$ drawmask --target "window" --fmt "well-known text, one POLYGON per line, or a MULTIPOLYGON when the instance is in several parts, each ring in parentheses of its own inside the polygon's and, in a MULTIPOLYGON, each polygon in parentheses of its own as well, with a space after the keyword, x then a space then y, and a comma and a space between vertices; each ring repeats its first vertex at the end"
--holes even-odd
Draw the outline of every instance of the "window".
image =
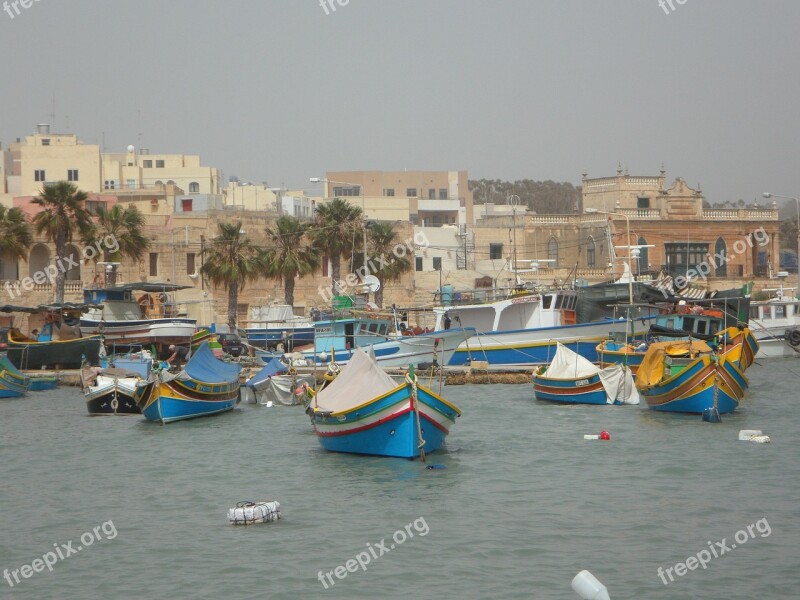
POLYGON ((647 197, 638 197, 637 200, 637 208, 640 209, 649 209, 650 207, 650 199, 647 197))
POLYGON ((181 206, 182 212, 192 212, 192 207, 193 203, 192 199, 185 199, 185 198, 181 200, 181 206))
POLYGON ((596 244, 593 238, 590 236, 587 241, 586 258, 588 268, 594 268, 596 260, 596 244))
MULTIPOLYGON (((644 271, 649 271, 650 266, 649 263, 649 248, 643 248, 645 247, 639 249, 639 255, 637 258, 637 273, 641 273, 644 271)), ((647 245, 647 240, 643 237, 638 237, 637 245, 643 246, 647 245)))
POLYGON ((714 273, 716 277, 727 277, 727 247, 724 238, 720 237, 716 240, 715 247, 715 251, 713 259, 713 263, 715 267, 715 271, 714 273))
POLYGON ((428 199, 432 200, 436 199, 436 190, 434 189, 429 189, 428 192, 428 199))
POLYGON ((43 170, 35 170, 34 173, 34 177, 36 182, 42 182, 46 181, 45 176, 45 171, 43 170))
POLYGON ((551 237, 547 244, 547 255, 549 263, 548 266, 554 268, 558 267, 558 242, 555 237, 551 237))
POLYGON ((137 187, 135 179, 127 179, 126 182, 126 187, 129 189, 133 189, 137 187))
POLYGON ((46 138, 41 140, 42 146, 50 146, 50 144, 51 140, 48 138, 46 138))
POLYGON ((69 169, 67 173, 68 177, 68 181, 73 182, 78 181, 79 179, 79 171, 76 169, 69 169))
POLYGON ((154 277, 158 275, 158 253, 149 253, 149 275, 154 277))
POLYGON ((199 193, 200 189, 199 183, 195 182, 191 182, 189 185, 189 193, 199 193))
POLYGON ((333 186, 333 197, 355 197, 360 196, 360 186, 333 186))
POLYGON ((146 159, 144 160, 143 161, 143 168, 152 168, 153 164, 153 163, 152 159, 146 159))
POLYGON ((165 161, 162 159, 157 159, 155 165, 156 163, 156 168, 164 168, 165 166, 165 161))
POLYGON ((503 259, 503 243, 489 243, 489 258, 492 260, 503 259))
POLYGON ((187 264, 186 270, 188 275, 192 275, 196 273, 195 264, 195 253, 186 253, 186 266, 187 264))
POLYGON ((406 196, 409 197, 415 197, 417 196, 417 192, 416 188, 407 188, 406 192, 406 196))
POLYGON ((395 195, 395 191, 393 188, 389 188, 389 189, 384 190, 384 196, 389 197, 394 197, 395 195))
POLYGON ((86 210, 92 214, 96 214, 97 209, 103 207, 101 208, 106 208, 106 202, 101 201, 87 200, 85 204, 86 206, 86 210))
POLYGON ((440 256, 434 256, 433 259, 433 270, 436 271, 441 271, 442 269, 442 257, 440 256))
POLYGON ((415 257, 415 270, 419 272, 423 270, 423 257, 415 257))
POLYGON ((666 265, 667 269, 670 275, 674 277, 681 276, 686 276, 688 270, 692 270, 696 273, 696 267, 707 260, 709 244, 696 242, 675 242, 675 243, 665 243, 666 265))
POLYGON ((440 188, 439 191, 439 199, 444 200, 448 199, 448 190, 445 188, 440 188))

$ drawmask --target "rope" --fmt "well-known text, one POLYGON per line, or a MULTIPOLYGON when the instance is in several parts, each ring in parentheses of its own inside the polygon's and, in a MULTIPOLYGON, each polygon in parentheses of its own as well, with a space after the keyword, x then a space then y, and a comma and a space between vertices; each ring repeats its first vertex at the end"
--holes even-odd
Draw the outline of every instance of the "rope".
POLYGON ((422 435, 420 416, 418 406, 417 383, 416 378, 413 372, 413 364, 412 367, 405 379, 410 384, 412 389, 411 394, 412 409, 415 411, 418 437, 418 446, 420 454, 420 458, 423 463, 426 461, 425 456, 424 447, 426 443, 422 435))

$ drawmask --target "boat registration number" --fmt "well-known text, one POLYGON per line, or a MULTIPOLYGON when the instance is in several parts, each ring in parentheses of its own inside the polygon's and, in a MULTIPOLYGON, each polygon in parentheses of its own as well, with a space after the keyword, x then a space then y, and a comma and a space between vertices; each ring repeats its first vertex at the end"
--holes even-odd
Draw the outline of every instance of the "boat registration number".
POLYGON ((589 380, 587 379, 576 380, 576 385, 580 386, 584 386, 589 384, 589 380))

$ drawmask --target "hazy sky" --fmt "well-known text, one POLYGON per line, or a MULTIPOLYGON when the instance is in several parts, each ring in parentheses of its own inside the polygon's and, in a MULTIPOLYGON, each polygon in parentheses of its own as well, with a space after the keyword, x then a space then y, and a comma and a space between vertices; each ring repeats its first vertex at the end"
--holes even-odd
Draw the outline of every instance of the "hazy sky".
POLYGON ((221 167, 226 176, 319 192, 307 179, 330 170, 468 169, 471 178, 550 179, 578 184, 584 168, 592 176, 613 175, 619 161, 633 174, 656 174, 663 160, 669 179, 679 176, 702 188, 711 202, 757 198, 762 191, 799 196, 800 2, 793 0, 674 0, 668 15, 655 0, 334 0, 327 14, 316 0, 38 0, 14 18, 0 11, 1 68, 0 139, 4 145, 32 132, 36 123, 51 121, 55 94, 55 130, 75 132, 88 143, 104 139, 108 151, 121 151, 131 143, 159 152, 200 154, 204 164, 221 167))

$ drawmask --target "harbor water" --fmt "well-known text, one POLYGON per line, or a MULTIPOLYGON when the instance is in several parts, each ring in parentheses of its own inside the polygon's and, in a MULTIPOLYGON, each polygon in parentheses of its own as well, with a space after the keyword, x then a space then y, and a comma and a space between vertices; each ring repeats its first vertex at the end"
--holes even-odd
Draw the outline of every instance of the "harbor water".
POLYGON ((161 426, 133 417, 88 417, 80 390, 68 387, 0 402, 0 568, 10 575, 0 581, 3 598, 139 599, 453 598, 575 599, 570 583, 575 574, 586 568, 605 584, 612 599, 777 599, 797 597, 800 568, 800 401, 797 394, 800 360, 774 359, 747 370, 752 385, 740 409, 717 424, 704 423, 699 416, 654 413, 643 406, 608 407, 551 405, 534 401, 531 385, 444 386, 442 394, 464 410, 448 439, 448 448, 423 462, 328 453, 322 450, 301 407, 241 406, 228 414, 161 426), (243 500, 278 500, 284 517, 275 523, 244 527, 227 524, 227 510, 243 500), (769 445, 738 441, 739 429, 761 429, 773 440, 769 445), (39 558, 57 551, 64 556, 42 570, 39 558), (605 429, 611 433, 611 441, 583 440, 605 429), (689 558, 710 554, 702 567, 689 558))

